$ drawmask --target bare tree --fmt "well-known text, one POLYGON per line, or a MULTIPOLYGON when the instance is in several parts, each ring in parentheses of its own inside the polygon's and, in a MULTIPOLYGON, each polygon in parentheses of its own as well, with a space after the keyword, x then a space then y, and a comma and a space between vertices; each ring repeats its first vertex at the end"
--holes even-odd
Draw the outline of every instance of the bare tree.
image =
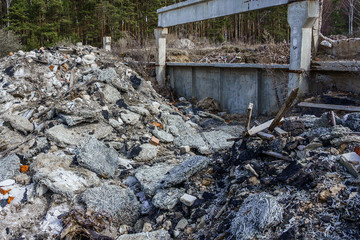
POLYGON ((342 1, 341 2, 343 11, 348 15, 348 33, 351 35, 355 34, 354 33, 354 21, 359 22, 360 18, 359 14, 360 12, 360 5, 359 0, 344 0, 342 1))

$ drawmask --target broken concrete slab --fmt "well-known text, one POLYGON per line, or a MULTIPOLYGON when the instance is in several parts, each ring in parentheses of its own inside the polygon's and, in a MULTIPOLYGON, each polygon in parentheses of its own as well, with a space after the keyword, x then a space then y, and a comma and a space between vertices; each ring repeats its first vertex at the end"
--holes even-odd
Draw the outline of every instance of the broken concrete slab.
POLYGON ((99 141, 92 136, 79 152, 77 156, 77 160, 80 166, 87 168, 92 171, 105 178, 109 177, 113 177, 116 169, 117 169, 119 162, 119 157, 117 153, 114 149, 108 147, 103 143, 99 141))
POLYGON ((202 154, 210 154, 211 152, 210 148, 209 147, 206 143, 202 137, 199 133, 194 133, 191 135, 185 135, 179 136, 174 139, 174 145, 177 147, 185 146, 189 146, 197 150, 202 154))
POLYGON ((98 121, 96 114, 88 114, 87 116, 81 115, 83 116, 74 116, 62 114, 58 114, 58 115, 64 122, 67 126, 72 127, 82 123, 92 123, 98 121))
POLYGON ((145 117, 150 115, 150 113, 145 107, 141 106, 129 106, 129 108, 128 109, 133 112, 143 116, 145 116, 145 117))
POLYGON ((225 132, 221 131, 212 131, 210 132, 203 132, 202 135, 203 136, 205 140, 214 151, 221 151, 229 149, 233 144, 232 142, 228 142, 227 139, 229 139, 233 137, 233 136, 225 132))
POLYGON ((5 115, 3 118, 5 122, 8 122, 13 128, 26 135, 34 130, 34 126, 33 125, 26 117, 18 115, 5 115))
POLYGON ((202 156, 193 156, 186 158, 183 162, 173 168, 168 172, 161 182, 163 187, 168 187, 176 185, 188 179, 197 172, 207 167, 210 162, 210 159, 206 157, 202 156))
POLYGON ((173 135, 162 130, 158 130, 156 127, 153 131, 152 129, 152 134, 156 136, 161 142, 170 143, 174 141, 174 139, 173 135))
POLYGON ((110 85, 105 85, 104 89, 102 91, 104 95, 105 100, 109 102, 110 103, 114 103, 121 98, 121 95, 119 91, 114 87, 110 85))
POLYGON ((55 154, 57 153, 50 154, 40 153, 40 154, 36 156, 33 163, 30 166, 31 171, 37 172, 36 171, 42 168, 50 167, 57 168, 65 168, 69 167, 73 160, 73 158, 74 157, 63 154, 55 154))
POLYGON ((140 183, 141 183, 143 190, 147 196, 152 196, 155 194, 156 190, 160 188, 161 186, 161 182, 168 171, 174 167, 175 166, 163 163, 159 163, 154 165, 150 167, 145 165, 143 167, 136 169, 135 176, 140 183))
POLYGON ((162 229, 155 231, 151 232, 147 232, 134 234, 126 234, 122 235, 115 240, 170 240, 171 238, 170 234, 165 230, 163 229, 162 229))
POLYGON ((61 194, 71 198, 80 193, 84 192, 88 187, 95 186, 100 184, 100 179, 96 175, 96 174, 86 169, 73 169, 55 168, 51 164, 46 167, 38 169, 36 173, 33 177, 34 181, 38 184, 44 185, 48 188, 55 193, 61 194))
POLYGON ((147 144, 142 144, 140 147, 141 149, 139 153, 134 159, 138 161, 148 161, 153 159, 157 156, 158 152, 158 147, 155 146, 151 144, 145 143, 147 144))
POLYGON ((81 198, 85 204, 87 208, 95 211, 96 212, 104 212, 110 215, 113 219, 113 223, 118 227, 123 224, 132 224, 136 221, 139 216, 140 212, 140 204, 132 190, 123 188, 115 185, 110 185, 105 183, 101 185, 102 186, 87 189, 82 195, 81 198))
POLYGON ((162 189, 158 190, 152 200, 155 207, 162 209, 167 210, 173 209, 175 206, 179 201, 180 197, 184 194, 184 190, 179 189, 175 188, 170 188, 168 189, 162 189))
POLYGON ((16 154, 12 154, 0 160, 0 162, 1 167, 0 168, 0 181, 2 181, 6 179, 13 178, 15 175, 20 173, 20 159, 16 154))
POLYGON ((64 125, 60 124, 53 127, 47 130, 46 133, 47 138, 51 141, 53 141, 60 147, 65 147, 68 145, 77 145, 80 143, 81 137, 74 132, 74 131, 68 128, 64 125))
POLYGON ((130 111, 125 111, 120 113, 120 116, 124 123, 131 125, 136 125, 138 122, 140 118, 140 115, 132 112, 130 111))

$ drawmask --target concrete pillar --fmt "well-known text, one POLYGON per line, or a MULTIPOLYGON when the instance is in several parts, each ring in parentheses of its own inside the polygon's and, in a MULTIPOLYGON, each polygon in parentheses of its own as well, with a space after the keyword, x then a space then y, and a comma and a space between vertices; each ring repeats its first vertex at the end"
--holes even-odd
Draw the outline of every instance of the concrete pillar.
POLYGON ((288 5, 288 22, 290 26, 291 30, 290 60, 290 71, 289 76, 288 89, 289 93, 294 89, 298 87, 300 88, 300 94, 305 94, 308 90, 308 72, 310 69, 311 58, 312 42, 312 29, 313 25, 319 16, 319 0, 313 0, 311 1, 301 1, 292 3, 288 5))
POLYGON ((103 47, 105 50, 106 51, 111 51, 111 37, 103 37, 103 47))
POLYGON ((166 28, 158 28, 154 30, 157 51, 156 60, 156 78, 157 82, 161 85, 165 85, 166 75, 166 36, 168 33, 168 29, 166 28))

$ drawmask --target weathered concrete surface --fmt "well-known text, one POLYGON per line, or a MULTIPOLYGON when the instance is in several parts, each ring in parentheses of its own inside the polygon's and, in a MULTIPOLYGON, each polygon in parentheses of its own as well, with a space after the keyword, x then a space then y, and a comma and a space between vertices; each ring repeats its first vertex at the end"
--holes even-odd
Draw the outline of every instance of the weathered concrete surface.
POLYGON ((288 65, 241 64, 212 64, 190 63, 168 63, 167 66, 170 78, 170 84, 177 92, 181 96, 188 98, 195 97, 198 99, 209 97, 213 98, 219 102, 223 110, 232 113, 246 113, 250 102, 254 103, 254 107, 253 114, 258 114, 269 115, 277 112, 280 104, 276 100, 285 98, 279 87, 274 88, 274 83, 278 86, 284 86, 285 90, 288 81, 286 72, 288 65))
POLYGON ((159 15, 158 26, 161 27, 166 27, 209 19, 255 10, 276 6, 287 4, 291 0, 273 0, 259 1, 237 0, 190 0, 172 5, 162 8, 157 11, 159 15))
POLYGON ((135 222, 139 215, 140 211, 140 205, 134 193, 129 189, 125 189, 116 185, 102 184, 101 186, 94 188, 87 189, 82 195, 81 198, 86 205, 88 209, 91 209, 97 212, 105 212, 113 217, 113 221, 118 227, 122 224, 131 224, 135 222))
POLYGON ((15 154, 12 154, 0 160, 1 169, 0 167, 0 181, 5 180, 5 179, 14 177, 17 173, 20 173, 20 161, 19 157, 15 154))
POLYGON ((116 169, 117 169, 119 162, 119 157, 117 153, 114 149, 107 147, 104 143, 99 141, 95 138, 91 137, 85 145, 80 151, 78 155, 78 161, 80 165, 104 177, 113 177, 116 169))
POLYGON ((115 240, 168 240, 172 239, 169 233, 163 229, 160 230, 155 231, 151 232, 146 232, 134 234, 126 234, 122 235, 115 240))
POLYGON ((289 4, 288 9, 288 22, 290 26, 291 30, 290 61, 290 65, 289 69, 295 72, 290 72, 289 75, 288 91, 290 92, 299 86, 301 95, 309 90, 307 74, 301 71, 306 71, 310 70, 311 53, 312 39, 312 27, 315 22, 319 16, 319 1, 300 1, 289 4))
POLYGON ((158 28, 154 30, 157 51, 156 60, 156 66, 157 64, 156 71, 156 78, 157 82, 161 85, 164 85, 166 78, 166 36, 168 33, 168 29, 166 28, 158 28))

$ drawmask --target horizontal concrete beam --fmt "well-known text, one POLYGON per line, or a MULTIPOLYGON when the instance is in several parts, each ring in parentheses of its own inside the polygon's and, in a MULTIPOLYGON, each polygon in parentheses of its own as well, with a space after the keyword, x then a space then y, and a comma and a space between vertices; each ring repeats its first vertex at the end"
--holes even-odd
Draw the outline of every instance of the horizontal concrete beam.
POLYGON ((325 61, 323 62, 319 61, 315 61, 317 62, 312 62, 311 66, 311 70, 316 71, 326 71, 345 72, 359 72, 360 70, 360 61, 325 61))
POLYGON ((169 62, 165 65, 169 66, 184 67, 207 67, 226 68, 245 68, 264 69, 289 69, 289 65, 275 64, 256 64, 236 63, 192 63, 194 62, 187 63, 169 62))
POLYGON ((160 27, 168 27, 186 23, 194 22, 209 19, 240 13, 256 10, 287 4, 295 0, 190 0, 172 5, 156 10, 159 16, 158 25, 160 27))

